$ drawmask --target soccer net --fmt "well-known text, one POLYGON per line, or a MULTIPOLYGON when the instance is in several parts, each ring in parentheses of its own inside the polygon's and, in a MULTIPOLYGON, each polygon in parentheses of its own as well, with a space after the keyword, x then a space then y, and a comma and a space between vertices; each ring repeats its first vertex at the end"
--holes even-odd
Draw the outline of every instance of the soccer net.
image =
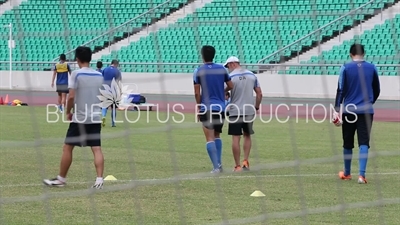
MULTIPOLYGON (((17 44, 13 50, 11 80, 7 78, 8 62, 2 62, 0 96, 9 103, 16 99, 28 103, 29 107, 0 107, 0 224, 282 224, 352 224, 356 222, 372 224, 398 224, 399 192, 399 122, 382 122, 398 115, 398 102, 377 100, 368 156, 367 173, 368 185, 357 185, 360 155, 356 136, 353 150, 352 169, 353 180, 345 181, 338 178, 338 172, 343 170, 342 128, 333 126, 332 121, 339 72, 349 53, 350 45, 355 42, 364 44, 366 48, 366 59, 377 64, 381 79, 381 94, 388 95, 385 89, 390 82, 399 83, 397 79, 385 79, 396 72, 400 74, 398 62, 399 38, 398 1, 303 1, 200 0, 194 1, 173 0, 167 1, 60 1, 49 7, 47 1, 29 0, 12 10, 13 41, 17 44), (73 49, 81 44, 95 49, 91 66, 95 69, 97 61, 102 61, 106 68, 113 58, 119 60, 123 81, 115 86, 119 91, 110 97, 122 104, 116 112, 116 127, 111 127, 111 110, 107 113, 105 126, 102 130, 102 149, 105 157, 104 188, 100 190, 90 188, 96 177, 92 154, 88 148, 75 148, 65 188, 50 188, 43 185, 42 180, 57 175, 68 123, 64 114, 58 112, 56 91, 50 87, 52 72, 48 70, 54 63, 59 54, 64 52, 69 60, 75 59, 73 49), (196 109, 193 94, 193 70, 202 64, 200 50, 203 45, 213 45, 217 50, 215 62, 223 64, 229 56, 237 56, 242 62, 243 67, 255 73, 263 91, 262 105, 255 119, 250 156, 250 171, 233 172, 232 137, 228 135, 228 122, 225 121, 221 136, 223 173, 211 174, 212 165, 207 155, 206 144, 201 124, 195 115, 196 109), (128 104, 143 95, 147 104, 128 104), (54 55, 53 48, 61 50, 54 55), (368 59, 369 51, 374 58, 368 59), (9 91, 9 82, 14 89, 9 91)), ((2 34, 3 45, 9 34, 3 30, 2 34)), ((73 70, 78 68, 74 61, 69 63, 73 70)), ((240 162, 244 159, 242 146, 240 162)), ((366 84, 360 89, 369 89, 366 84)))

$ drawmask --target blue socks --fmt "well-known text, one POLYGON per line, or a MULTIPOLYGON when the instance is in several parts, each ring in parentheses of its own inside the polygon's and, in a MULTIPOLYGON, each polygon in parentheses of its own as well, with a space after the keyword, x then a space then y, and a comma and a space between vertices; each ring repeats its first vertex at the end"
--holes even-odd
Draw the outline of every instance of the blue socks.
POLYGON ((111 118, 112 126, 115 126, 116 113, 116 109, 112 108, 111 114, 111 118))
MULTIPOLYGON (((365 177, 366 168, 368 159, 368 155, 369 147, 366 145, 361 145, 359 148, 359 175, 365 177)), ((351 169, 352 153, 352 149, 343 149, 344 161, 344 174, 346 175, 350 175, 351 173, 351 169)))
POLYGON ((218 161, 217 151, 215 142, 207 142, 206 144, 206 148, 214 169, 218 169, 219 168, 218 161))
POLYGON ((215 144, 217 152, 217 160, 219 165, 222 165, 222 140, 220 138, 216 138, 215 140, 215 144))
MULTIPOLYGON (((111 117, 112 126, 115 126, 116 110, 117 109, 112 108, 111 117)), ((108 109, 109 108, 102 108, 102 117, 106 117, 108 109)))
POLYGON ((351 171, 352 154, 353 153, 352 149, 343 149, 344 163, 344 174, 346 175, 350 175, 351 171))
POLYGON ((107 111, 109 109, 105 108, 102 108, 102 117, 106 117, 107 111))
POLYGON ((359 148, 359 175, 365 177, 366 168, 368 159, 368 155, 369 147, 366 145, 361 145, 359 148))

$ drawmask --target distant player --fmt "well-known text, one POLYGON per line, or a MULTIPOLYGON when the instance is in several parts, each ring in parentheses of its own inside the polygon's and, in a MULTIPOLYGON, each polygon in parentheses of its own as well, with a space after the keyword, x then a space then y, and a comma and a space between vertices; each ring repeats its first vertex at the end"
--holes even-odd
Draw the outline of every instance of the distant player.
POLYGON ((100 72, 101 74, 102 72, 103 63, 100 61, 99 60, 96 64, 96 69, 97 67, 96 71, 100 72))
POLYGON ((52 89, 54 86, 54 82, 56 79, 56 90, 58 97, 58 104, 59 110, 62 114, 66 101, 66 98, 69 91, 68 88, 68 75, 72 73, 70 67, 66 61, 66 56, 65 54, 61 54, 59 58, 60 61, 56 64, 54 65, 53 70, 53 75, 51 85, 52 89))
POLYGON ((373 106, 380 94, 380 84, 377 69, 373 64, 364 61, 365 50, 363 45, 357 44, 353 44, 350 49, 350 55, 352 62, 346 64, 341 67, 339 76, 337 93, 335 103, 335 108, 336 112, 334 118, 337 126, 343 121, 342 128, 344 163, 344 171, 339 171, 339 177, 344 180, 351 180, 351 164, 354 145, 354 140, 355 132, 357 131, 359 150, 359 174, 358 183, 363 184, 368 183, 365 177, 369 148, 370 136, 374 112, 373 106), (343 114, 339 116, 340 107, 343 102, 343 114))
POLYGON ((102 74, 90 68, 90 63, 92 55, 92 50, 88 47, 79 47, 75 50, 76 60, 80 69, 73 71, 69 81, 69 96, 66 111, 67 117, 71 122, 67 131, 66 138, 64 144, 59 173, 57 177, 53 179, 47 179, 43 180, 44 184, 50 186, 64 186, 66 183, 66 177, 72 161, 72 153, 75 146, 83 147, 90 146, 94 156, 94 161, 97 177, 93 188, 101 189, 103 185, 103 180, 104 160, 101 148, 101 111, 100 102, 97 96, 101 94, 100 89, 103 83, 103 79, 102 74))
MULTIPOLYGON (((105 68, 102 72, 104 79, 104 84, 111 86, 112 80, 115 79, 115 81, 121 81, 121 79, 122 79, 120 70, 118 69, 119 65, 119 64, 118 60, 112 60, 111 65, 105 68)), ((111 119, 112 127, 116 127, 115 123, 117 107, 116 105, 112 105, 111 108, 112 108, 111 119)), ((104 127, 106 122, 106 117, 108 108, 103 108, 102 111, 102 123, 104 127)))
POLYGON ((253 127, 253 122, 255 118, 256 111, 259 109, 262 99, 262 91, 256 76, 251 71, 241 68, 239 60, 237 57, 231 56, 227 60, 224 66, 228 68, 233 85, 233 89, 231 91, 231 96, 230 105, 228 106, 229 118, 229 122, 228 135, 232 135, 232 151, 235 163, 234 171, 239 172, 243 170, 249 170, 249 157, 252 144, 251 135, 254 134, 253 127), (241 152, 240 141, 242 134, 244 139, 243 147, 244 153, 244 159, 241 167, 240 162, 240 156, 241 152), (257 94, 254 102, 253 92, 257 94))
POLYGON ((203 131, 207 142, 206 145, 206 149, 212 163, 213 167, 212 173, 217 173, 222 172, 222 140, 219 138, 222 131, 224 121, 225 101, 225 93, 231 89, 232 89, 233 85, 225 68, 221 65, 213 63, 216 52, 214 47, 210 46, 202 46, 201 53, 204 64, 195 70, 193 78, 194 80, 194 92, 196 101, 198 108, 198 116, 203 125, 203 131), (223 87, 226 82, 227 88, 223 87))

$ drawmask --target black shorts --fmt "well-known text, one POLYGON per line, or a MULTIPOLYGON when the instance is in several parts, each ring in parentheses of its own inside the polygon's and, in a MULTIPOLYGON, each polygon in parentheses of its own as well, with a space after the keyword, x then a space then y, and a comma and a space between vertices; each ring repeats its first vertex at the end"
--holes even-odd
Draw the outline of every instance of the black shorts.
POLYGON ((370 136, 373 119, 373 114, 342 114, 342 119, 343 121, 342 128, 343 148, 348 149, 354 149, 354 137, 357 130, 358 145, 367 145, 369 148, 370 136))
POLYGON ((228 135, 232 135, 239 136, 245 134, 251 135, 254 134, 253 126, 254 116, 247 116, 244 118, 241 116, 229 116, 228 123, 229 121, 228 131, 228 135))
POLYGON ((67 84, 63 85, 56 85, 56 92, 59 93, 64 93, 68 94, 69 93, 69 89, 67 84))
POLYGON ((88 146, 92 147, 101 146, 101 124, 87 124, 73 123, 71 122, 67 131, 65 142, 65 144, 74 146, 78 146, 83 147, 88 146))
POLYGON ((213 130, 218 133, 222 133, 223 123, 224 125, 225 116, 224 112, 212 112, 212 117, 210 111, 208 111, 204 113, 200 113, 199 118, 200 122, 202 122, 203 126, 209 129, 213 130))

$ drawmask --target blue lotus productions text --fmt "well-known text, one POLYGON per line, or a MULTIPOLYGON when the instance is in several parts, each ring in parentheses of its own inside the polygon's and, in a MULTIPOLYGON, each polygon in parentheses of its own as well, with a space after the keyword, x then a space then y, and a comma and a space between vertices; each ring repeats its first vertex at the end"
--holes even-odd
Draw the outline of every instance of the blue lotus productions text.
MULTIPOLYGON (((254 122, 256 119, 263 123, 268 123, 275 121, 282 123, 287 123, 291 119, 295 119, 296 124, 300 121, 307 123, 311 122, 316 123, 332 122, 333 114, 335 111, 334 105, 314 104, 285 104, 273 104, 261 105, 259 110, 255 109, 254 105, 244 105, 242 110, 243 114, 247 111, 255 112, 256 116, 249 118, 244 118, 243 122, 254 122)), ((116 110, 118 116, 115 123, 136 123, 140 121, 140 123, 174 123, 178 124, 191 121, 186 119, 186 113, 195 114, 194 120, 191 116, 193 122, 199 122, 198 117, 205 114, 204 112, 199 112, 198 108, 208 109, 204 104, 196 105, 194 109, 192 105, 188 110, 183 104, 177 103, 173 104, 157 104, 153 106, 153 111, 144 110, 139 106, 140 110, 134 105, 127 107, 121 107, 116 110)), ((57 104, 48 104, 46 108, 46 121, 49 123, 56 123, 61 122, 66 123, 70 123, 64 115, 60 114, 57 104)), ((225 112, 210 112, 217 116, 223 114, 225 118, 225 122, 235 122, 240 119, 234 118, 228 116, 229 110, 235 109, 237 110, 241 109, 237 105, 229 104, 225 112)), ((88 112, 98 112, 99 116, 97 118, 101 117, 101 111, 99 105, 87 105, 88 112)), ((346 105, 346 111, 352 111, 347 108, 353 109, 358 108, 354 105, 346 105)), ((349 112, 355 116, 355 120, 346 122, 351 123, 357 121, 357 114, 349 112)), ((107 116, 110 118, 111 110, 108 110, 107 116)), ((93 123, 101 123, 101 121, 89 121, 93 123)), ((215 107, 212 106, 208 107, 218 108, 216 104, 215 107)))

